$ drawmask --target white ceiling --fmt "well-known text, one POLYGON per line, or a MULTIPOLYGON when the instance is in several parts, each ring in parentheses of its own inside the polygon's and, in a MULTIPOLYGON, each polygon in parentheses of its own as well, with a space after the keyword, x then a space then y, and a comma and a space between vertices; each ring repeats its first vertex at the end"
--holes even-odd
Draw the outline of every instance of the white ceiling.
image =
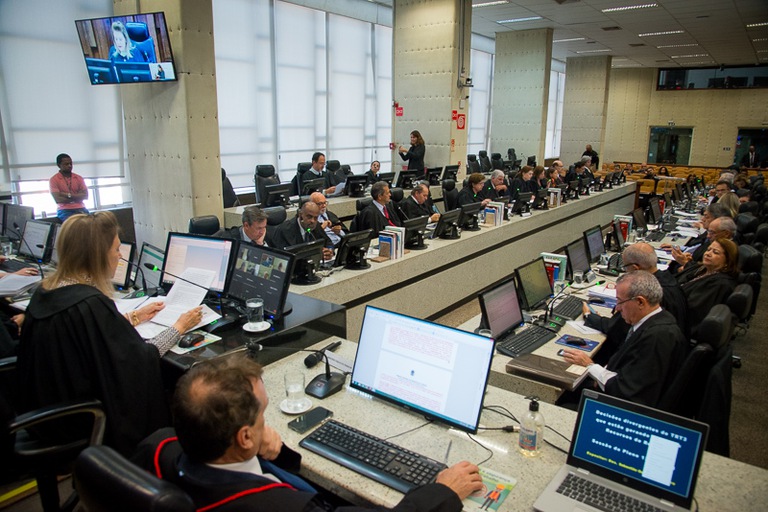
MULTIPOLYGON (((768 64, 768 25, 747 29, 746 24, 768 23, 768 0, 547 0, 546 0, 510 0, 506 5, 472 8, 472 32, 495 39, 495 33, 513 30, 530 30, 550 27, 554 29, 554 41, 581 37, 585 40, 553 43, 553 58, 564 61, 569 57, 597 55, 609 55, 613 57, 613 67, 699 67, 719 65, 741 65, 768 64), (655 2, 658 7, 643 9, 605 13, 601 9, 646 4, 655 2), (541 15, 541 20, 503 24, 496 21, 541 15), (681 34, 639 37, 639 33, 683 30, 681 34), (660 46, 684 44, 693 46, 658 48, 660 46), (604 30, 609 27, 619 27, 619 30, 604 30), (609 50, 602 52, 589 52, 594 50, 609 50)), ((473 4, 485 3, 490 0, 472 0, 473 4)))

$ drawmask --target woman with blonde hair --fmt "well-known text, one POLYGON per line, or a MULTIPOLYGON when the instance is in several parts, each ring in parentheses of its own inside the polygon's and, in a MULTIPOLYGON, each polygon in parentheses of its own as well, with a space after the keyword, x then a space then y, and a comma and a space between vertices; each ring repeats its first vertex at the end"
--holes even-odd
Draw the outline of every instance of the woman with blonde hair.
POLYGON ((729 191, 724 194, 718 199, 717 203, 727 207, 730 212, 730 215, 733 219, 738 214, 740 203, 738 195, 731 191, 729 191))

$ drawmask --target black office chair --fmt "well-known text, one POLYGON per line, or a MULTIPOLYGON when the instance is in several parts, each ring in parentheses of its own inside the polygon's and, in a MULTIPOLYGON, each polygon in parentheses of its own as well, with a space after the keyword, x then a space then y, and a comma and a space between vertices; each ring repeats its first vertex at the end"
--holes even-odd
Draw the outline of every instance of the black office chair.
POLYGON ((296 174, 292 180, 292 190, 291 195, 300 195, 303 183, 303 176, 312 166, 312 162, 301 162, 297 164, 297 170, 296 174))
POLYGON ((492 152, 490 162, 491 160, 491 165, 493 170, 503 170, 504 168, 504 163, 502 159, 502 157, 500 153, 493 153, 492 152))
POLYGON ((130 38, 134 43, 139 52, 142 54, 146 62, 157 62, 154 43, 149 31, 147 24, 142 22, 126 22, 124 25, 130 38))
POLYGON ((751 213, 738 213, 734 219, 740 238, 742 243, 750 243, 760 223, 759 219, 751 213))
POLYGON ((757 249, 761 254, 765 254, 765 252, 768 247, 768 223, 761 223, 757 228, 754 236, 752 240, 751 245, 757 249))
POLYGON ((361 198, 356 200, 356 215, 352 220, 350 224, 350 232, 356 232, 361 230, 358 227, 358 221, 361 213, 363 209, 370 205, 373 201, 372 197, 368 196, 368 197, 361 198))
POLYGON ((458 196, 459 192, 456 189, 456 182, 453 180, 444 180, 442 183, 442 189, 443 199, 445 206, 445 211, 449 211, 458 208, 458 196))
POLYGON ((225 172, 224 168, 221 168, 222 178, 222 191, 223 207, 225 208, 234 207, 239 205, 239 201, 231 183, 225 172))
POLYGON ((476 155, 472 154, 467 154, 467 174, 476 173, 481 173, 482 169, 476 155))
POLYGON ((478 152, 478 157, 482 170, 481 172, 486 173, 492 171, 492 165, 486 150, 482 150, 478 152))
POLYGON ((266 200, 267 193, 266 192, 266 186, 269 185, 279 184, 280 180, 273 165, 265 164, 256 165, 254 179, 255 184, 256 202, 263 205, 266 200))
POLYGON ((752 215, 759 216, 760 206, 757 201, 749 201, 744 203, 740 204, 738 212, 740 213, 751 213, 752 215))
POLYGON ((263 208, 263 212, 267 215, 267 231, 265 237, 267 244, 271 246, 274 234, 280 224, 284 222, 287 218, 287 209, 282 206, 275 206, 273 207, 263 208))
POLYGON ((763 256, 756 248, 750 245, 741 244, 738 248, 739 258, 739 268, 741 272, 749 273, 750 272, 761 273, 763 265, 763 256))
POLYGON ((188 226, 188 231, 190 234, 213 235, 219 231, 220 227, 219 217, 213 215, 204 215, 190 218, 188 226))
POLYGON ((727 457, 730 453, 729 425, 732 399, 732 362, 733 352, 731 344, 727 344, 715 355, 715 361, 708 374, 702 396, 700 407, 695 419, 708 424, 710 428, 707 441, 706 450, 713 453, 727 457))
POLYGON ((693 394, 701 389, 697 384, 703 382, 706 377, 714 352, 713 348, 708 343, 700 343, 692 348, 685 360, 678 370, 673 380, 658 403, 658 408, 679 415, 690 417, 694 414, 696 410, 691 399, 693 394))
POLYGON ((394 187, 390 189, 391 200, 395 206, 399 204, 404 198, 404 192, 403 188, 394 187))
POLYGON ((150 473, 132 463, 111 448, 104 446, 92 446, 84 450, 76 460, 74 472, 74 483, 82 504, 87 512, 125 512, 142 511, 165 512, 191 512, 195 510, 195 506, 190 496, 173 484, 159 479, 150 473))
POLYGON ((754 298, 754 292, 750 285, 744 283, 738 285, 726 300, 725 304, 728 306, 734 316, 736 324, 734 331, 734 336, 745 333, 749 326, 754 298))

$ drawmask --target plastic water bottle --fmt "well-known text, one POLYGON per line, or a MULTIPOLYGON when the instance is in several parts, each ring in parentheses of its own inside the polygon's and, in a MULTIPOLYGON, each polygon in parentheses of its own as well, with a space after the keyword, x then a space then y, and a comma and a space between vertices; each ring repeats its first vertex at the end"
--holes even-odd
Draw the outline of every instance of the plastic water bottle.
POLYGON ((528 457, 535 457, 539 456, 543 441, 545 422, 543 415, 539 411, 538 398, 532 397, 530 402, 528 411, 522 416, 519 435, 519 449, 522 454, 528 457))

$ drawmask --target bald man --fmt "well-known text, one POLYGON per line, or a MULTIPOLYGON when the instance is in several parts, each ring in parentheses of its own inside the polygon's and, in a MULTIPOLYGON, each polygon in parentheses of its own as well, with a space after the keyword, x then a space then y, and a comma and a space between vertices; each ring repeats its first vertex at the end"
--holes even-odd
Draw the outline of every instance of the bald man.
POLYGON ((290 246, 306 243, 316 240, 324 240, 324 246, 323 255, 324 259, 331 259, 333 255, 332 243, 318 223, 318 219, 320 212, 319 206, 312 201, 308 201, 303 205, 295 218, 288 219, 278 226, 273 237, 273 245, 278 248, 283 249, 290 246))
POLYGON ((337 246, 343 236, 349 232, 347 228, 338 217, 327 209, 327 198, 321 193, 315 192, 310 195, 310 201, 314 203, 319 207, 320 211, 318 218, 318 222, 333 245, 333 248, 337 246))

